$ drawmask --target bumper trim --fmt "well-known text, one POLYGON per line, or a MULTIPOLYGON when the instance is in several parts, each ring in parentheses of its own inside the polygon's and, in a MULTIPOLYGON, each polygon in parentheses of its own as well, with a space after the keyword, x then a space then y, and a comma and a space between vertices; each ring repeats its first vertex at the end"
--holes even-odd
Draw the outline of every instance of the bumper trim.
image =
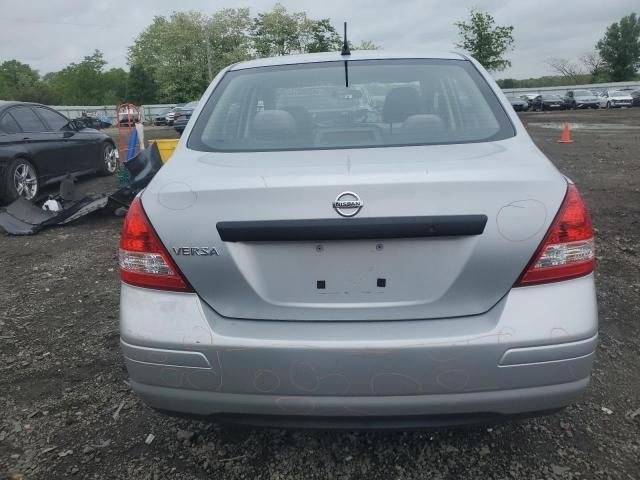
POLYGON ((190 367, 203 368, 211 368, 209 361, 203 353, 191 351, 182 351, 136 346, 121 340, 121 346, 124 356, 129 360, 141 363, 168 366, 190 367))
POLYGON ((597 334, 590 338, 574 342, 540 346, 535 347, 515 348, 507 350, 503 355, 499 362, 499 366, 511 366, 540 363, 544 363, 556 361, 575 359, 593 354, 596 348, 598 337, 597 334))

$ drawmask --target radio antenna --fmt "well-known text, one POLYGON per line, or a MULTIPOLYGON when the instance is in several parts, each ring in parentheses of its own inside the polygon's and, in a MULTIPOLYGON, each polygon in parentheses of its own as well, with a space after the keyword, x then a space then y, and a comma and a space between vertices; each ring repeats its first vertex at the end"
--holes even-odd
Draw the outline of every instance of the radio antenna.
POLYGON ((351 54, 347 37, 347 23, 345 20, 344 25, 344 41, 341 52, 341 55, 346 56, 352 55, 351 54))

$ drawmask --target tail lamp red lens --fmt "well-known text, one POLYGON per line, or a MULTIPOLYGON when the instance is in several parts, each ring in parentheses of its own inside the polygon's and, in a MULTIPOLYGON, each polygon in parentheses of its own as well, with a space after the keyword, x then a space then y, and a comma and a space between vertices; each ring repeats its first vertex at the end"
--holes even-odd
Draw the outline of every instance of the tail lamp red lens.
POLYGON ((564 200, 558 213, 536 253, 515 286, 523 286, 565 280, 589 274, 593 271, 595 262, 593 230, 591 219, 588 210, 575 185, 569 183, 564 200))
POLYGON ((132 203, 125 218, 120 241, 119 260, 121 281, 136 286, 156 289, 180 291, 192 291, 191 287, 184 278, 160 240, 143 209, 140 197, 136 197, 132 203))

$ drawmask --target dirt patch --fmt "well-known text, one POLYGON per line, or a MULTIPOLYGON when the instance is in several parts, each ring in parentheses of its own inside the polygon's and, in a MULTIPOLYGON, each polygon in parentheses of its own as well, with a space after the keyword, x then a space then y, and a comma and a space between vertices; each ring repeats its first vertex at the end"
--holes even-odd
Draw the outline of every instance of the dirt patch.
MULTIPOLYGON (((554 416, 483 427, 405 432, 335 433, 225 428, 198 422, 168 418, 145 407, 130 390, 118 345, 118 279, 116 253, 121 219, 95 215, 69 226, 53 228, 33 237, 0 237, 0 271, 3 279, 0 300, 0 478, 55 479, 59 478, 186 479, 213 478, 350 478, 383 479, 396 478, 633 479, 640 473, 640 245, 640 131, 575 130, 573 144, 557 144, 558 131, 534 125, 538 122, 563 122, 640 125, 640 109, 629 110, 539 113, 523 114, 535 142, 579 187, 590 207, 598 234, 598 292, 601 326, 601 339, 592 385, 583 401, 554 416)), ((115 178, 85 178, 80 186, 102 192, 116 185, 115 178)), ((149 128, 147 136, 176 136, 171 128, 149 128)))

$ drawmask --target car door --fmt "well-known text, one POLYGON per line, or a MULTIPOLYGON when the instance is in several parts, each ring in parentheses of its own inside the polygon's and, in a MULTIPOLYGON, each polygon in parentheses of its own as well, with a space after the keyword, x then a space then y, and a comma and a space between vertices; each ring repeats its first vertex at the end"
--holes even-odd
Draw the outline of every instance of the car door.
POLYGON ((57 135, 49 130, 30 105, 20 105, 9 109, 8 113, 20 127, 22 133, 18 137, 18 141, 22 146, 25 152, 34 164, 42 181, 45 182, 50 179, 62 175, 64 172, 63 140, 61 135, 57 135))
POLYGON ((43 106, 38 106, 34 109, 42 120, 43 120, 51 134, 56 136, 61 142, 61 155, 65 173, 77 173, 95 170, 100 153, 96 151, 95 139, 98 135, 91 135, 92 129, 77 129, 72 122, 60 113, 43 106))
POLYGON ((0 164, 5 164, 11 161, 19 151, 22 137, 22 133, 21 129, 17 123, 9 113, 2 113, 0 116, 0 164))

